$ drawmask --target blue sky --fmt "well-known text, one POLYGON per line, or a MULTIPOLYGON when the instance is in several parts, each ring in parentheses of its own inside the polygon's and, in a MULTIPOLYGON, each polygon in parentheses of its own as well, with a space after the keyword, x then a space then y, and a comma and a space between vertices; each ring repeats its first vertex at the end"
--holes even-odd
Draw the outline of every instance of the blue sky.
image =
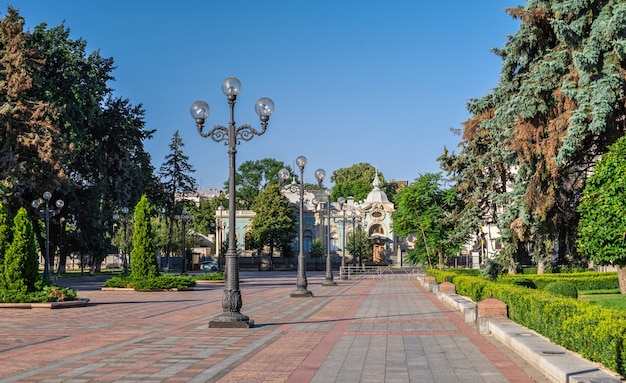
POLYGON ((158 170, 168 152, 168 146, 175 131, 179 131, 200 187, 221 187, 228 178, 227 146, 199 136, 188 109, 195 100, 207 101, 212 109, 206 127, 228 124, 228 105, 220 85, 226 77, 238 77, 242 84, 235 111, 236 123, 260 127, 253 106, 259 97, 270 97, 275 101, 276 111, 265 134, 237 146, 237 166, 248 160, 274 158, 295 167, 295 158, 303 154, 308 160, 304 180, 315 183, 314 170, 324 168, 329 176, 334 170, 362 162, 377 166, 387 180, 413 180, 421 174, 440 171, 436 158, 447 148, 456 152, 460 138, 450 132, 469 117, 465 106, 469 99, 482 97, 497 85, 502 62, 490 50, 495 47, 502 47, 508 35, 517 33, 519 23, 504 12, 505 8, 523 4, 523 0, 357 1, 324 0, 208 1, 76 0, 6 0, 0 12, 4 18, 8 4, 17 8, 26 21, 26 29, 45 21, 51 27, 65 23, 73 39, 84 38, 89 52, 99 50, 102 57, 113 57, 117 68, 112 74, 117 80, 110 84, 118 95, 144 107, 147 128, 157 130, 153 139, 144 144, 158 170))

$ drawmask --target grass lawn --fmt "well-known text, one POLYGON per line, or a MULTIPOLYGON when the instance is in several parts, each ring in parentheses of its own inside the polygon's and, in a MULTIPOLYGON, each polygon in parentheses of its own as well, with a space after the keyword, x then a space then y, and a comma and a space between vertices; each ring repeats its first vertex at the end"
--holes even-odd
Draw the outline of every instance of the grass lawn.
POLYGON ((620 294, 619 289, 614 289, 608 290, 579 291, 579 299, 587 301, 592 304, 600 306, 605 308, 626 311, 626 295, 620 294))

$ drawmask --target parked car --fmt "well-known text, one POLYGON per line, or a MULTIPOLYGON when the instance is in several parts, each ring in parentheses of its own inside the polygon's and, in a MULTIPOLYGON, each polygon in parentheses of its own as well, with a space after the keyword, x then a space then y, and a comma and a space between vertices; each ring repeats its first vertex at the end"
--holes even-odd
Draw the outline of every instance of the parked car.
POLYGON ((201 270, 206 271, 218 271, 219 269, 219 265, 217 262, 211 261, 204 261, 202 262, 201 263, 201 270))

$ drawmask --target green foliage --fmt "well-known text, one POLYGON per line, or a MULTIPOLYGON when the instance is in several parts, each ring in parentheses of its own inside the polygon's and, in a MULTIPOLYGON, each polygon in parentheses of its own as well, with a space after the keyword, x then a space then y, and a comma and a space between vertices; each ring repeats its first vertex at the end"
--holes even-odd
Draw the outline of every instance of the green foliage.
MULTIPOLYGON (((372 189, 372 184, 377 174, 376 168, 366 163, 359 163, 347 168, 341 168, 334 171, 329 180, 335 184, 332 190, 331 196, 331 200, 337 200, 338 196, 346 198, 352 196, 355 201, 364 201, 372 189)), ((384 190, 388 190, 384 177, 381 172, 378 172, 378 176, 384 190)), ((389 193, 388 198, 393 199, 393 193, 389 193)), ((390 191, 395 191, 395 189, 390 191)))
POLYGON ((545 274, 541 275, 533 274, 528 275, 526 274, 506 275, 501 278, 502 282, 517 284, 517 281, 524 280, 529 280, 533 282, 538 289, 544 289, 549 284, 556 281, 567 281, 575 285, 578 290, 602 290, 619 288, 619 284, 617 274, 613 272, 586 272, 584 273, 550 274, 545 274))
POLYGON ((503 273, 504 269, 503 265, 497 260, 491 258, 487 258, 484 263, 485 263, 485 268, 481 270, 481 274, 485 277, 491 280, 495 280, 503 273))
POLYGON ((352 257, 353 261, 356 257, 361 262, 371 259, 372 255, 372 245, 370 240, 369 240, 367 232, 361 229, 357 229, 347 240, 345 244, 345 248, 352 257))
POLYGON ((8 216, 8 212, 4 205, 0 203, 0 287, 2 286, 3 272, 6 251, 8 250, 9 246, 12 241, 12 234, 10 221, 8 216))
MULTIPOLYGON (((280 180, 278 174, 281 169, 286 168, 292 174, 291 168, 286 165, 282 162, 271 158, 265 158, 261 160, 243 162, 239 167, 235 178, 237 187, 237 208, 242 209, 251 209, 259 193, 271 184, 280 184, 280 180)), ((226 186, 229 186, 227 181, 226 186)))
MULTIPOLYGON (((579 300, 563 297, 559 297, 539 289, 535 290, 500 282, 506 280, 509 276, 498 279, 498 283, 478 277, 447 271, 431 270, 426 273, 435 276, 438 282, 446 279, 454 284, 458 294, 478 302, 492 295, 507 305, 510 319, 521 325, 538 332, 552 341, 592 361, 601 363, 608 368, 623 375, 626 371, 626 313, 601 308, 579 300)), ((591 273, 580 273, 579 278, 595 278, 591 273)), ((555 278, 570 279, 561 275, 554 275, 555 278)), ((612 277, 616 279, 614 272, 612 277)))
POLYGON ((39 262, 32 224, 27 212, 25 208, 20 208, 14 218, 13 231, 13 239, 5 255, 3 286, 6 290, 10 290, 23 293, 37 291, 36 284, 40 279, 38 270, 39 262))
POLYGON ((70 288, 47 285, 36 291, 31 292, 27 292, 12 290, 0 290, 0 302, 5 303, 35 303, 58 302, 77 300, 77 291, 70 288))
POLYGON ((543 290, 550 293, 566 297, 574 298, 578 298, 578 291, 575 284, 568 281, 554 281, 545 286, 543 290))
POLYGON ((134 209, 134 224, 133 247, 131 259, 131 276, 135 279, 153 278, 159 276, 159 272, 156 257, 156 252, 151 224, 151 206, 145 194, 134 209))
POLYGON ((310 251, 309 253, 311 258, 314 258, 316 263, 316 270, 317 268, 318 260, 323 257, 324 257, 326 252, 324 244, 322 242, 321 238, 316 238, 312 240, 310 251))
POLYGON ((132 288, 138 291, 152 291, 161 290, 184 289, 191 288, 196 285, 195 278, 192 276, 182 276, 166 275, 146 277, 135 277, 131 274, 130 276, 124 276, 109 278, 104 284, 105 287, 123 288, 132 288))
MULTIPOLYGON (((505 245, 515 248, 507 254, 515 256, 533 249, 537 264, 555 256, 560 263, 581 261, 576 250, 578 214, 576 210, 590 167, 623 132, 626 99, 624 70, 626 38, 621 32, 626 26, 624 1, 606 0, 596 2, 530 0, 523 5, 505 10, 520 22, 519 30, 507 40, 502 48, 494 49, 494 53, 503 60, 498 85, 487 94, 468 103, 471 118, 464 122, 459 155, 445 153, 439 160, 454 182, 467 206, 458 218, 458 230, 475 230, 481 219, 488 219, 498 225, 505 245)), ((624 231, 610 231, 597 221, 597 236, 617 245, 624 231)), ((586 252, 590 257, 596 248, 602 254, 594 255, 609 260, 605 249, 591 245, 586 252)), ((604 183, 607 188, 624 188, 616 183, 604 183)), ((623 214, 615 224, 622 224, 623 214)))
POLYGON ((443 263, 449 255, 453 255, 458 251, 460 243, 454 235, 453 222, 449 220, 450 215, 456 208, 460 202, 454 189, 444 189, 441 185, 441 174, 428 173, 420 176, 415 182, 401 190, 396 197, 396 210, 393 214, 393 230, 400 236, 416 235, 415 248, 407 254, 408 260, 414 264, 423 264, 431 266, 436 263, 443 263))
POLYGON ((586 301, 594 305, 602 307, 607 309, 618 310, 626 312, 626 297, 620 293, 619 289, 607 293, 603 293, 596 291, 590 292, 593 294, 586 294, 587 292, 579 292, 579 299, 586 301))
POLYGON ((520 278, 511 281, 513 285, 528 287, 526 288, 536 289, 537 287, 533 280, 532 280, 528 278, 520 278))
POLYGON ((212 280, 221 281, 225 280, 225 276, 224 272, 216 272, 212 273, 208 273, 196 274, 192 277, 196 280, 212 280))
POLYGON ((578 235, 578 250, 600 265, 616 264, 622 266, 626 266, 626 238, 624 234, 626 230, 626 171, 626 135, 609 147, 609 150, 596 165, 593 173, 588 180, 578 210, 581 214, 578 235))
POLYGON ((255 215, 252 220, 252 227, 251 234, 258 249, 268 246, 270 250, 270 256, 272 256, 274 249, 281 249, 283 253, 290 247, 291 242, 296 234, 296 222, 293 210, 289 204, 289 200, 281 193, 279 184, 274 183, 268 185, 257 197, 254 203, 253 208, 255 215))
POLYGON ((65 217, 74 216, 77 227, 66 239, 64 251, 91 255, 97 262, 111 251, 109 239, 113 206, 126 206, 134 204, 144 192, 154 192, 153 167, 148 153, 144 151, 143 142, 152 137, 153 131, 145 129, 142 108, 114 95, 110 84, 115 66, 112 58, 101 57, 98 49, 87 52, 87 42, 81 39, 73 40, 69 37, 69 29, 63 25, 52 27, 42 23, 27 31, 23 31, 24 21, 15 8, 9 7, 6 15, 0 22, 0 72, 4 73, 0 89, 0 118, 3 132, 0 159, 0 187, 7 209, 13 213, 40 195, 34 191, 42 190, 42 184, 64 192, 66 206, 63 211, 65 217))

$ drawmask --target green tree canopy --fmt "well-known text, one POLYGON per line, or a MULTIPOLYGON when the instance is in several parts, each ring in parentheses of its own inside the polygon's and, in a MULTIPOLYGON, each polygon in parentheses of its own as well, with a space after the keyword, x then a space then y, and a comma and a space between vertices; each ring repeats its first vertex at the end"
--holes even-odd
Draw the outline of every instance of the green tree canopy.
MULTIPOLYGON (((332 190, 331 199, 335 201, 340 197, 347 198, 351 196, 358 202, 366 199, 367 195, 372 191, 372 184, 376 175, 377 169, 369 164, 365 163, 359 163, 347 168, 341 168, 334 171, 329 180, 335 184, 332 190)), ((391 201, 395 192, 395 188, 387 184, 381 172, 377 172, 381 183, 381 188, 386 192, 391 201)))
POLYGON ((554 0, 530 0, 523 6, 505 10, 520 22, 519 31, 508 38, 504 46, 493 51, 502 59, 502 69, 498 85, 487 95, 469 102, 468 109, 472 116, 465 124, 459 156, 444 155, 442 161, 456 182, 468 209, 459 221, 459 227, 475 227, 483 220, 493 221, 500 230, 506 247, 502 254, 515 255, 530 251, 537 263, 564 263, 577 258, 575 242, 578 218, 576 206, 584 188, 586 175, 597 157, 624 132, 626 97, 624 75, 624 61, 626 57, 626 20, 623 16, 626 6, 623 1, 609 0, 591 2, 554 0), (479 213, 477 220, 470 212, 479 213))
POLYGON ((626 167, 626 137, 622 137, 617 142, 610 146, 608 151, 596 165, 593 173, 587 182, 578 210, 581 214, 580 218, 578 236, 578 249, 581 253, 600 265, 614 265, 618 267, 620 286, 622 294, 626 293, 626 167))
POLYGON ((259 247, 269 246, 269 255, 272 256, 274 249, 281 249, 283 256, 289 251, 290 245, 296 234, 296 222, 293 210, 289 204, 289 200, 281 193, 279 184, 273 183, 265 188, 257 197, 253 206, 255 214, 252 220, 252 229, 251 233, 254 239, 254 243, 259 247))
MULTIPOLYGON (((280 180, 278 174, 281 169, 286 168, 291 172, 291 168, 286 165, 282 162, 271 158, 267 158, 259 160, 243 162, 239 167, 236 175, 237 195, 237 207, 241 209, 250 210, 256 198, 265 187, 270 184, 279 184, 280 180)), ((224 184, 228 187, 228 181, 224 184)))
POLYGON ((454 236, 453 223, 449 218, 459 204, 457 192, 454 188, 444 189, 441 184, 441 174, 426 173, 417 178, 414 183, 402 189, 396 197, 396 210, 393 215, 393 229, 399 236, 408 236, 412 234, 416 235, 415 248, 409 251, 407 255, 408 260, 414 264, 423 264, 431 267, 436 261, 441 265, 448 255, 454 255, 459 249, 461 242, 454 236))
MULTIPOLYGON (((23 31, 24 20, 14 8, 8 7, 7 14, 0 22, 0 97, 2 124, 0 139, 0 196, 11 214, 38 197, 45 189, 61 195, 67 204, 61 215, 78 225, 67 242, 72 252, 89 254, 99 263, 110 250, 111 215, 116 207, 134 205, 144 192, 155 192, 153 170, 149 156, 143 148, 143 141, 152 137, 153 131, 145 129, 142 108, 114 95, 107 83, 113 80, 112 72, 115 68, 112 58, 102 58, 98 51, 87 53, 85 40, 73 40, 69 38, 69 29, 62 25, 50 28, 43 22, 31 31, 23 31)), ((35 224, 34 231, 40 232, 40 226, 35 224)), ((39 233, 36 238, 45 238, 39 233)))

